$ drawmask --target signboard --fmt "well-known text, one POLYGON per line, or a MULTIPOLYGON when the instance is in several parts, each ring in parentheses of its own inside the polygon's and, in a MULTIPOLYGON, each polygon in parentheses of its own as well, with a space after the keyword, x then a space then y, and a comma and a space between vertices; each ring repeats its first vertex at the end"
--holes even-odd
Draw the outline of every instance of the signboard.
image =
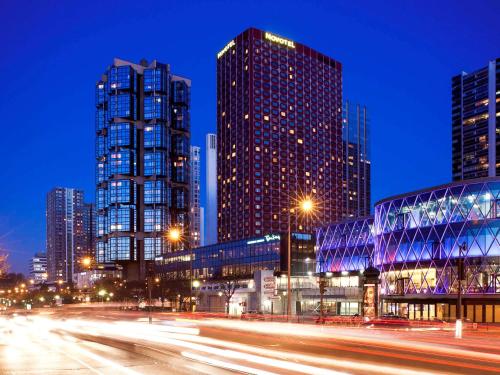
POLYGON ((218 59, 224 55, 229 49, 235 45, 235 44, 234 40, 231 40, 217 55, 217 57, 218 59))
POLYGON ((275 294, 276 284, 276 280, 274 276, 273 271, 267 270, 263 270, 260 274, 260 287, 261 299, 264 301, 272 298, 275 294))
POLYGON ((285 38, 283 38, 268 32, 265 32, 265 39, 272 41, 272 42, 286 46, 290 48, 295 48, 295 46, 294 42, 285 38))
POLYGON ((372 318, 376 318, 376 284, 364 284, 363 293, 363 316, 365 317, 372 318))

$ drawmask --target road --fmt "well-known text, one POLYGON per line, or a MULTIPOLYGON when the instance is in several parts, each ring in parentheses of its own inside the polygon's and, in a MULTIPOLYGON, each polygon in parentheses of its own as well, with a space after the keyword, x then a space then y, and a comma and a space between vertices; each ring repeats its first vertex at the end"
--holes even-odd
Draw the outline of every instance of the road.
POLYGON ((34 311, 28 315, 0 315, 0 374, 220 374, 241 373, 265 375, 270 374, 419 374, 423 373, 472 374, 487 374, 500 373, 500 334, 496 332, 466 332, 461 340, 454 339, 452 330, 408 330, 326 327, 301 324, 233 320, 217 318, 201 318, 196 315, 155 313, 152 326, 143 312, 130 312, 100 308, 64 308, 34 311))

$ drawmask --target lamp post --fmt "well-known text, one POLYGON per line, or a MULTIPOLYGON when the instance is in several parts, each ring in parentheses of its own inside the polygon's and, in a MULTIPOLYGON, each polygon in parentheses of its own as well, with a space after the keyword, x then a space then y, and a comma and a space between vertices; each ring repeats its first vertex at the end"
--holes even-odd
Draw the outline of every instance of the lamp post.
MULTIPOLYGON (((177 227, 171 227, 168 231, 166 236, 168 240, 172 245, 172 250, 176 250, 174 248, 177 243, 182 239, 182 235, 181 230, 177 227)), ((180 303, 180 299, 179 302, 179 309, 181 308, 180 303)), ((190 258, 190 265, 192 261, 190 258)), ((191 282, 192 280, 192 276, 190 276, 191 278, 191 282)), ((191 264, 191 269, 192 269, 192 265, 191 264)), ((190 288, 191 290, 191 286, 190 284, 190 288)), ((192 271, 191 270, 191 275, 192 273, 192 271)), ((163 290, 162 293, 163 295, 163 290)))
POLYGON ((467 250, 467 246, 465 242, 459 245, 459 255, 457 267, 459 284, 458 288, 457 303, 456 322, 455 327, 455 338, 462 338, 462 282, 464 278, 464 273, 463 254, 465 254, 467 250))
MULTIPOLYGON (((196 298, 198 297, 198 293, 200 285, 201 285, 200 281, 196 280, 194 280, 191 285, 191 288, 195 287, 194 288, 196 292, 196 298)), ((194 309, 194 305, 191 309, 191 311, 192 313, 194 309)), ((190 306, 192 306, 192 302, 190 302, 190 306)), ((191 299, 193 298, 191 297, 190 297, 191 299)))
MULTIPOLYGON (((287 321, 289 321, 291 317, 291 299, 292 295, 291 290, 291 214, 295 210, 289 209, 288 213, 287 248, 287 321)), ((312 213, 315 205, 313 200, 308 196, 298 201, 298 208, 302 213, 306 215, 312 213)))

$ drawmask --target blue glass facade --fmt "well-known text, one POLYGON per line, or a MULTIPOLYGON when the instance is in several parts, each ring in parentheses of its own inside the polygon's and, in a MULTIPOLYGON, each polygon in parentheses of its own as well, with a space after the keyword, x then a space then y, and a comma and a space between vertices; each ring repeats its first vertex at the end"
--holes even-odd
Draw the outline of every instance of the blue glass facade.
POLYGON ((187 239, 176 245, 176 250, 183 250, 188 244, 189 159, 190 119, 190 81, 171 74, 169 66, 157 62, 136 64, 115 58, 113 65, 106 70, 102 78, 96 85, 96 157, 97 261, 103 263, 119 261, 131 265, 128 278, 144 278, 145 262, 174 249, 163 238, 166 230, 171 226, 179 227, 187 239))
MULTIPOLYGON (((255 271, 260 270, 286 271, 287 263, 287 234, 270 234, 260 237, 254 237, 243 240, 230 241, 179 252, 166 254, 156 260, 157 272, 170 279, 189 278, 191 266, 193 270, 193 277, 203 279, 238 278, 236 279, 252 278, 255 271), (190 259, 191 255, 193 260, 191 265, 190 259)), ((299 233, 292 233, 291 243, 292 263, 292 276, 306 275, 314 269, 314 235, 299 233)))

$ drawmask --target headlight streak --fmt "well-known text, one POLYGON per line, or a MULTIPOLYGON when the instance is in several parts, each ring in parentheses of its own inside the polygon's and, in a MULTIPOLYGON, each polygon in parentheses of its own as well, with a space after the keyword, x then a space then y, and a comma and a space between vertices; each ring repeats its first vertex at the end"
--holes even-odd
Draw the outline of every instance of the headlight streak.
POLYGON ((282 352, 269 349, 262 349, 257 347, 200 336, 174 333, 166 332, 167 336, 159 334, 158 328, 162 327, 127 322, 105 323, 81 320, 66 320, 61 328, 80 333, 95 334, 101 333, 107 335, 112 334, 123 337, 182 347, 220 356, 252 362, 298 372, 320 374, 340 374, 339 372, 317 367, 292 363, 286 361, 299 360, 312 364, 326 365, 342 369, 398 375, 403 372, 409 375, 421 375, 419 371, 412 371, 403 367, 382 366, 378 364, 374 365, 357 361, 341 360, 302 354, 282 352), (237 347, 240 351, 218 349, 211 346, 219 346, 233 349, 237 347), (246 353, 242 351, 253 353, 259 356, 246 353), (279 358, 287 360, 274 359, 269 357, 279 358))
MULTIPOLYGON (((103 375, 104 373, 98 370, 73 354, 86 357, 96 362, 101 366, 110 368, 122 374, 131 375, 141 375, 141 373, 135 371, 85 349, 81 346, 75 338, 67 335, 59 336, 51 332, 53 329, 64 329, 65 322, 54 321, 49 319, 41 318, 34 319, 30 326, 29 322, 25 319, 15 318, 14 323, 23 330, 22 336, 26 339, 32 334, 36 334, 36 338, 45 344, 48 343, 50 348, 60 353, 84 366, 95 373, 103 375), (32 327, 37 327, 35 332, 32 327)), ((85 331, 74 329, 80 333, 85 331)), ((30 340, 30 345, 36 345, 30 340)))
MULTIPOLYGON (((51 331, 61 330, 66 332, 97 336, 117 336, 130 339, 135 342, 139 341, 178 347, 181 355, 187 358, 208 364, 212 360, 214 366, 238 371, 237 366, 250 370, 244 372, 261 375, 273 373, 198 354, 191 351, 200 352, 237 361, 245 361, 289 371, 319 374, 343 374, 325 367, 350 370, 363 373, 371 372, 395 375, 402 374, 415 375, 423 373, 399 366, 373 364, 356 360, 348 360, 275 350, 202 336, 198 328, 177 326, 173 325, 147 325, 143 323, 118 321, 108 322, 81 319, 58 320, 46 317, 34 316, 31 322, 21 317, 16 317, 6 323, 5 327, 21 326, 32 331, 44 333, 63 351, 69 346, 72 350, 101 364, 130 375, 139 373, 86 350, 70 336, 54 335, 51 331), (322 365, 318 368, 305 363, 322 365)), ((381 351, 393 348, 420 354, 423 362, 427 360, 425 354, 450 358, 473 359, 500 363, 500 355, 490 353, 469 351, 449 346, 440 346, 427 343, 403 340, 394 336, 379 335, 370 337, 362 336, 362 331, 312 327, 301 325, 299 331, 295 325, 283 323, 267 323, 212 320, 208 321, 195 321, 197 325, 219 327, 238 330, 244 335, 246 331, 256 334, 263 333, 287 336, 333 339, 365 345, 377 346, 381 351)), ((100 373, 83 362, 82 364, 95 372, 100 373)), ((471 365, 471 368, 480 369, 480 365, 471 365)), ((448 361, 449 365, 457 365, 448 361)), ((464 368, 470 366, 464 363, 464 368)), ((489 371, 493 368, 483 368, 489 371)), ((341 341, 334 344, 341 345, 341 341)))
POLYGON ((203 363, 208 364, 212 366, 231 370, 241 372, 246 374, 259 375, 278 375, 274 373, 249 367, 231 363, 199 355, 189 352, 181 352, 181 355, 189 359, 197 361, 203 363))
MULTIPOLYGON (((272 334, 288 336, 318 338, 343 340, 349 342, 368 344, 371 345, 375 344, 387 348, 391 348, 407 350, 420 353, 425 352, 429 352, 433 355, 443 355, 448 357, 452 355, 462 358, 477 359, 500 363, 500 355, 490 353, 469 351, 449 346, 440 346, 429 343, 419 343, 414 341, 410 342, 391 336, 387 339, 380 337, 369 337, 361 336, 362 331, 349 330, 349 333, 342 333, 342 329, 332 329, 322 326, 320 330, 314 326, 301 325, 300 330, 294 329, 292 325, 285 323, 280 323, 236 322, 219 320, 201 321, 197 321, 198 325, 212 326, 255 333, 272 334)), ((445 341, 449 344, 455 344, 455 342, 445 341)))

